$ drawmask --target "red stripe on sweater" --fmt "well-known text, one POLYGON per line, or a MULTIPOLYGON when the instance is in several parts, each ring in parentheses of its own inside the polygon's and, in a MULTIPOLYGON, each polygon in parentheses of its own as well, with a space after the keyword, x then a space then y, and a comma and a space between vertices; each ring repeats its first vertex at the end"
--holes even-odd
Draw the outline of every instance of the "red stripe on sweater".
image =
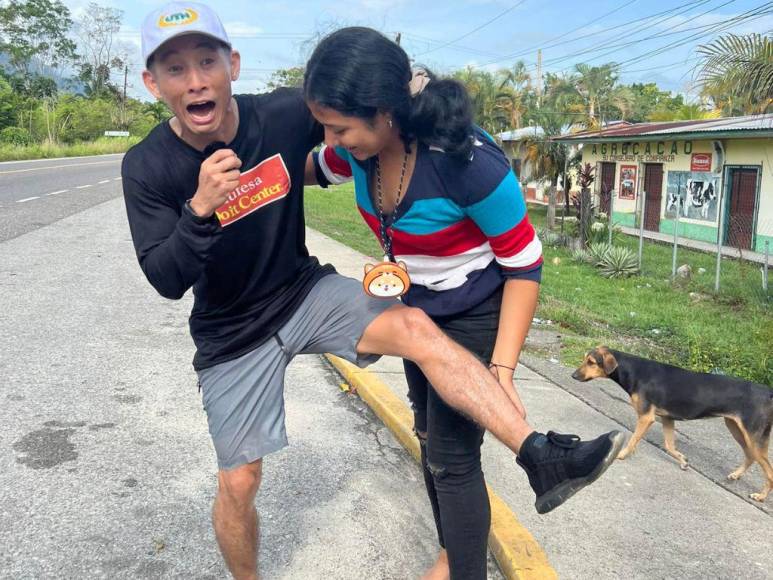
POLYGON ((352 177, 352 172, 349 163, 340 157, 332 147, 326 147, 323 152, 325 162, 330 169, 332 171, 336 174, 345 177, 352 177))
MULTIPOLYGON (((441 257, 458 255, 481 245, 487 241, 486 237, 472 220, 467 218, 457 223, 432 234, 411 234, 398 230, 389 229, 393 237, 393 253, 400 255, 428 255, 441 257)), ((367 224, 380 241, 380 227, 378 219, 373 215, 358 207, 367 224)))
POLYGON ((534 238, 536 234, 533 227, 530 223, 527 214, 520 223, 510 230, 497 236, 489 238, 493 251, 497 256, 505 258, 514 256, 521 252, 534 238))

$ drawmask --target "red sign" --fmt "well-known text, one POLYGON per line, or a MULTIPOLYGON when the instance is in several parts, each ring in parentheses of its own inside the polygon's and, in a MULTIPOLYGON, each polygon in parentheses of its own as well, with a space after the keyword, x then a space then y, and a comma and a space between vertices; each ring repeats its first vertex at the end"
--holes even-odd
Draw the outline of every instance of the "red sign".
POLYGON ((693 172, 711 172, 712 157, 712 153, 693 153, 691 156, 691 161, 690 170, 693 172))
POLYGON ((637 173, 638 167, 635 165, 621 165, 620 172, 619 194, 617 195, 622 199, 635 199, 637 180, 637 173))
POLYGON ((216 210, 216 215, 222 226, 228 225, 246 216, 264 206, 286 197, 290 190, 290 177, 283 160, 280 154, 276 154, 241 174, 238 187, 229 193, 227 200, 223 205, 216 210))

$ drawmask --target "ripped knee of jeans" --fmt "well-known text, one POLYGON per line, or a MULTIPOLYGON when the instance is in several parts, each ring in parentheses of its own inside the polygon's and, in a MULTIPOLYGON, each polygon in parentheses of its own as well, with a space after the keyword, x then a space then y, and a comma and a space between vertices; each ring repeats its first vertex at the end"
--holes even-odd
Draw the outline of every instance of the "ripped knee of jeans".
POLYGON ((418 440, 421 447, 425 448, 427 444, 427 440, 428 434, 424 431, 420 431, 414 428, 414 433, 416 436, 418 440))
POLYGON ((448 471, 445 466, 434 463, 427 461, 427 468, 434 478, 436 480, 440 480, 444 478, 448 475, 448 471))

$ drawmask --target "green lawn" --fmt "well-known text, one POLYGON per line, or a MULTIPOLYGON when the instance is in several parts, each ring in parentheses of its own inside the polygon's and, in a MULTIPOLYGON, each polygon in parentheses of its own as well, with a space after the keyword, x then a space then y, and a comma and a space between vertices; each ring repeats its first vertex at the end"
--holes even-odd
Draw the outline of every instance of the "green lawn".
MULTIPOLYGON (((621 350, 702 371, 718 370, 770 385, 773 381, 773 315, 770 308, 770 299, 762 294, 758 265, 723 259, 722 291, 718 297, 713 296, 714 257, 704 253, 680 249, 678 264, 689 263, 693 269, 693 279, 687 284, 675 287, 669 280, 671 269, 671 247, 661 244, 645 243, 643 275, 621 280, 610 280, 600 277, 594 267, 573 262, 565 248, 545 248, 545 263, 538 317, 555 321, 553 326, 561 335, 560 360, 570 366, 576 365, 589 348, 602 343, 621 350), (692 291, 704 295, 697 301, 689 296, 692 291), (697 274, 699 266, 707 269, 705 274, 697 274)), ((325 189, 306 188, 306 215, 308 225, 369 256, 377 256, 381 253, 376 239, 364 223, 355 206, 352 186, 325 189)), ((530 218, 538 228, 545 224, 545 207, 529 207, 530 218)), ((621 235, 619 243, 637 249, 638 240, 621 235)))

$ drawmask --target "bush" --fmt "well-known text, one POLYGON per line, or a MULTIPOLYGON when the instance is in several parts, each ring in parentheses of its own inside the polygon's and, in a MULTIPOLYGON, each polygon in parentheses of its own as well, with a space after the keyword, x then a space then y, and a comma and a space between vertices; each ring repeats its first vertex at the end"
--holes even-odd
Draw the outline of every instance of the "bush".
POLYGON ((588 248, 588 251, 594 265, 600 265, 605 259, 612 247, 605 242, 599 242, 597 243, 591 243, 588 248))
POLYGON ((636 255, 629 249, 621 246, 609 247, 598 264, 601 275, 607 278, 616 278, 627 277, 638 273, 638 260, 636 255))
POLYGON ((549 247, 558 247, 562 246, 566 244, 566 240, 565 236, 553 231, 546 229, 542 229, 537 232, 538 239, 539 238, 544 246, 549 247))
POLYGON ((593 258, 588 250, 581 248, 572 251, 572 259, 577 262, 589 264, 593 263, 593 258))
POLYGON ((7 127, 0 131, 0 143, 8 145, 19 146, 26 146, 30 144, 32 140, 30 133, 27 129, 19 127, 7 127))

